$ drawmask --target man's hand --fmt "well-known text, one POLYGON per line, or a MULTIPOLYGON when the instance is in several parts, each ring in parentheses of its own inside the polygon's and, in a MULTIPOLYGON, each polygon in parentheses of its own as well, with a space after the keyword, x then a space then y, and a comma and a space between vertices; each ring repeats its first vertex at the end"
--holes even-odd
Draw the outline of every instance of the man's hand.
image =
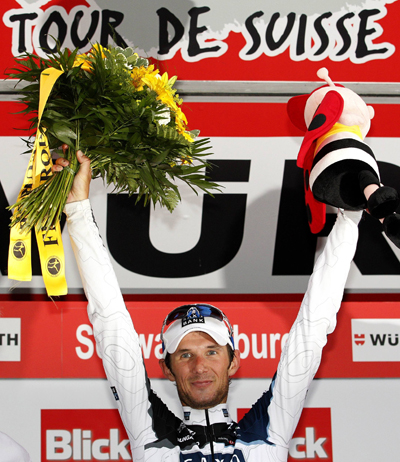
MULTIPOLYGON (((72 188, 69 194, 67 199, 67 203, 85 200, 89 198, 89 192, 91 177, 90 159, 84 155, 81 151, 77 151, 76 154, 80 167, 77 174, 75 176, 72 188)), ((63 168, 68 166, 69 162, 64 158, 58 158, 52 168, 53 172, 59 172, 63 170, 63 168)), ((66 144, 62 146, 64 152, 68 148, 66 144)))

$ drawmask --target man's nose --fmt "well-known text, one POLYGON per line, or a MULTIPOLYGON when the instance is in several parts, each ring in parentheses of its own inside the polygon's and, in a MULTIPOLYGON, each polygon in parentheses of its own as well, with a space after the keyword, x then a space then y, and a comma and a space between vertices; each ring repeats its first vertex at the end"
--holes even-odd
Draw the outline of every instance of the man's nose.
POLYGON ((194 358, 194 370, 198 373, 203 373, 207 371, 207 364, 206 360, 203 356, 199 355, 194 358))

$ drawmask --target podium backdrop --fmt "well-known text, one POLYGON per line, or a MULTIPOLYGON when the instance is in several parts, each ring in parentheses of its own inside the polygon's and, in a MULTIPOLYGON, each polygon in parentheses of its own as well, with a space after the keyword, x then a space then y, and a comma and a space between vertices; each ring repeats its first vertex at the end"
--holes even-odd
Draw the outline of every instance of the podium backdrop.
MULTIPOLYGON (((373 0, 349 2, 330 0, 301 4, 294 1, 160 0, 156 2, 133 0, 3 0, 0 6, 1 80, 13 65, 14 57, 26 51, 44 55, 55 48, 54 37, 65 47, 88 51, 94 42, 130 45, 170 76, 178 75, 178 86, 190 129, 199 128, 202 136, 211 138, 213 170, 208 174, 224 188, 212 198, 182 188, 183 201, 172 214, 159 208, 134 206, 135 198, 114 194, 95 179, 91 189, 93 211, 142 342, 143 353, 154 387, 176 413, 180 412, 174 387, 161 378, 157 363, 160 350, 159 331, 164 314, 177 305, 200 300, 220 306, 232 320, 243 364, 229 392, 232 417, 239 418, 268 387, 289 328, 295 317, 315 261, 332 226, 336 211, 328 208, 327 225, 319 235, 310 234, 303 197, 302 171, 295 166, 302 135, 288 120, 285 106, 290 96, 309 92, 321 85, 315 74, 320 67, 327 67, 332 79, 354 90, 376 109, 367 141, 377 156, 383 182, 400 190, 399 132, 400 108, 399 1, 373 0)), ((9 205, 16 201, 28 160, 23 139, 28 120, 16 113, 21 109, 16 100, 15 81, 0 80, 0 215, 0 430, 12 436, 30 452, 33 462, 56 460, 128 460, 127 441, 96 352, 81 285, 65 228, 63 232, 69 295, 53 302, 46 299, 36 250, 33 259, 33 281, 20 283, 7 279, 9 205)), ((361 222, 359 243, 346 287, 346 300, 339 313, 337 330, 331 335, 317 377, 309 393, 305 410, 291 445, 290 460, 350 462, 398 459, 400 360, 400 252, 382 235, 379 223, 367 217, 361 222)))

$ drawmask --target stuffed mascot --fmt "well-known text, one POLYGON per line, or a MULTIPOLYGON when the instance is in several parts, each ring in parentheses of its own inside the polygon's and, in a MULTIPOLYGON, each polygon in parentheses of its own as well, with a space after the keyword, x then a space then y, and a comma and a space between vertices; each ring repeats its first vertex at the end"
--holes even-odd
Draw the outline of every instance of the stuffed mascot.
POLYGON ((287 109, 289 117, 293 124, 305 133, 296 164, 304 170, 305 197, 310 228, 313 233, 321 231, 325 223, 325 204, 353 211, 366 209, 368 213, 382 222, 385 234, 400 249, 400 215, 395 213, 400 201, 396 189, 381 185, 379 170, 374 154, 369 146, 363 141, 369 130, 375 109, 368 105, 353 91, 338 84, 335 85, 329 77, 327 69, 323 68, 316 75, 327 83, 310 94, 293 97, 288 102, 287 109))

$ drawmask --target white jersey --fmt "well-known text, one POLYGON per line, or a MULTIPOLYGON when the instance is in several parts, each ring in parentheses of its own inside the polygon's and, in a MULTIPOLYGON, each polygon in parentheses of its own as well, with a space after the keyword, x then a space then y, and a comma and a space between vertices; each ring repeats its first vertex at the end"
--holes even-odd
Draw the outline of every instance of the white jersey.
POLYGON ((183 421, 175 416, 152 390, 146 372, 138 336, 127 311, 108 255, 93 219, 89 200, 68 204, 66 208, 68 227, 87 299, 89 316, 107 377, 130 441, 132 454, 134 462, 216 462, 282 462, 287 460, 289 443, 299 420, 310 384, 320 364, 322 350, 327 341, 327 335, 334 330, 346 280, 357 243, 358 231, 357 225, 343 213, 339 213, 337 220, 329 236, 324 250, 317 261, 298 315, 290 331, 288 339, 283 349, 277 371, 269 388, 240 422, 236 423, 230 418, 226 403, 207 410, 197 410, 183 407, 183 421))

